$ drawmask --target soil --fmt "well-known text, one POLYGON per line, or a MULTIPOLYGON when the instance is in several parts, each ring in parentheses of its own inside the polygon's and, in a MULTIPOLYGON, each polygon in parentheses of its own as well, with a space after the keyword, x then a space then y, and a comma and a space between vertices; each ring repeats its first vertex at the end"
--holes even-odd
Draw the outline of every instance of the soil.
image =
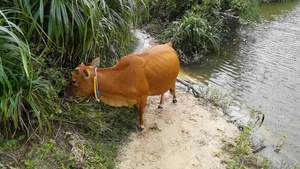
POLYGON ((140 168, 147 169, 173 169, 196 168, 225 168, 226 164, 224 160, 229 158, 221 149, 225 141, 228 142, 234 142, 234 139, 238 136, 239 132, 235 125, 227 122, 227 118, 220 108, 208 106, 205 100, 195 98, 194 96, 186 91, 182 88, 176 88, 177 99, 178 103, 172 103, 172 98, 170 94, 166 92, 165 103, 162 110, 157 108, 161 96, 149 97, 145 115, 145 129, 141 132, 132 133, 130 137, 130 141, 125 145, 119 153, 117 168, 124 169, 140 168))

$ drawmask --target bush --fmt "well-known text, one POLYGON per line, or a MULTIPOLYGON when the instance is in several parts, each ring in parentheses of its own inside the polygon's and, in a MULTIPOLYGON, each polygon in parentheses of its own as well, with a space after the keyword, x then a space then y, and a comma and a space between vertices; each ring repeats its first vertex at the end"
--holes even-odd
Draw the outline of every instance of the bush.
POLYGON ((207 19, 199 17, 199 15, 192 12, 188 12, 188 14, 181 20, 172 24, 165 32, 166 41, 171 41, 175 48, 178 49, 179 56, 181 61, 187 64, 188 63, 198 62, 203 56, 203 54, 207 54, 212 48, 217 52, 219 48, 220 42, 221 41, 220 36, 221 30, 216 27, 211 26, 207 19))
POLYGON ((238 26, 241 20, 246 22, 251 21, 259 21, 258 8, 258 0, 244 0, 240 1, 234 0, 196 0, 186 1, 168 0, 166 1, 152 1, 150 4, 150 13, 154 13, 152 20, 154 20, 156 24, 160 24, 160 35, 162 43, 171 42, 178 53, 181 61, 186 64, 199 62, 203 56, 210 52, 214 52, 218 53, 220 45, 224 37, 228 37, 238 26))
MULTIPOLYGON (((204 55, 211 51, 218 52, 222 37, 223 23, 223 18, 217 14, 213 12, 211 3, 206 2, 202 5, 195 6, 188 10, 181 20, 174 22, 165 30, 164 36, 164 41, 170 41, 178 51, 180 59, 184 64, 199 62, 204 55)), ((220 4, 216 2, 213 9, 220 10, 220 4)))
POLYGON ((179 0, 152 0, 154 1, 149 1, 149 5, 150 7, 149 11, 150 15, 150 21, 154 20, 158 20, 158 22, 163 23, 168 22, 168 23, 176 20, 181 18, 185 13, 186 11, 190 9, 194 6, 202 3, 202 0, 189 0, 185 1, 179 0))

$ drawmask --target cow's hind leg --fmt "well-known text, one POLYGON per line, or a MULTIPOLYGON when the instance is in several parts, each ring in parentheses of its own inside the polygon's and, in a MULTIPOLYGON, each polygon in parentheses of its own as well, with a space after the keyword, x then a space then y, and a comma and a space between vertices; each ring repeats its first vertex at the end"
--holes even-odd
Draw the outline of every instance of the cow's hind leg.
POLYGON ((172 101, 173 103, 177 103, 176 96, 175 87, 176 89, 176 84, 174 83, 172 87, 170 89, 170 94, 173 95, 173 100, 172 101))
POLYGON ((144 128, 144 115, 146 107, 147 101, 147 96, 141 99, 139 99, 138 108, 138 109, 140 113, 140 122, 138 128, 139 131, 142 131, 144 128))
POLYGON ((164 94, 165 93, 161 94, 160 104, 158 105, 158 109, 162 109, 163 108, 164 98, 164 94))

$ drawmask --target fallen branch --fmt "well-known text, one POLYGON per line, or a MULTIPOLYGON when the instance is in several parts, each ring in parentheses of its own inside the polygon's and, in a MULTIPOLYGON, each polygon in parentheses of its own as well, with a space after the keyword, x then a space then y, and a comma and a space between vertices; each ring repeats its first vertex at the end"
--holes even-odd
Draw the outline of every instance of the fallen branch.
POLYGON ((246 22, 248 21, 237 16, 235 16, 231 14, 219 11, 213 11, 214 13, 222 16, 227 18, 228 19, 233 19, 237 20, 241 23, 242 22, 246 22))
POLYGON ((177 78, 176 80, 178 80, 176 81, 184 85, 189 89, 192 89, 192 91, 195 97, 199 97, 201 92, 196 88, 194 87, 192 82, 188 81, 186 81, 178 77, 177 78))
POLYGON ((240 18, 231 14, 219 11, 212 11, 215 13, 222 16, 233 19, 238 19, 236 20, 240 19, 240 18))

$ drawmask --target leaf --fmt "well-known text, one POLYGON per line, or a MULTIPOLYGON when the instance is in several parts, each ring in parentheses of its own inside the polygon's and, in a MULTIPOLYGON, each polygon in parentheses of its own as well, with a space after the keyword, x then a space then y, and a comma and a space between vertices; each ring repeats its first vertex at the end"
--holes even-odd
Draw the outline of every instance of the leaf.
POLYGON ((26 134, 21 135, 18 139, 19 141, 24 139, 26 136, 26 134))
POLYGON ((43 0, 40 0, 40 5, 39 10, 40 16, 39 14, 41 22, 43 25, 44 19, 44 7, 43 0))

